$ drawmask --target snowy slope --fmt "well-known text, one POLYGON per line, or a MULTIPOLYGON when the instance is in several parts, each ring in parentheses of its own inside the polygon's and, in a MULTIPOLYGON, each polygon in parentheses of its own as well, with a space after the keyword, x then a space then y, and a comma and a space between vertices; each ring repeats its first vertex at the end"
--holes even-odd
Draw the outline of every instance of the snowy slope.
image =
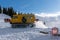
POLYGON ((38 19, 43 22, 45 22, 45 26, 47 26, 49 28, 56 27, 60 28, 60 15, 56 14, 49 14, 51 15, 47 14, 35 14, 36 18, 37 19, 38 19), (49 16, 48 17, 48 15, 49 15, 49 16))
POLYGON ((12 26, 9 24, 11 23, 5 22, 4 21, 5 18, 10 18, 10 17, 2 13, 0 15, 0 28, 4 28, 12 26))

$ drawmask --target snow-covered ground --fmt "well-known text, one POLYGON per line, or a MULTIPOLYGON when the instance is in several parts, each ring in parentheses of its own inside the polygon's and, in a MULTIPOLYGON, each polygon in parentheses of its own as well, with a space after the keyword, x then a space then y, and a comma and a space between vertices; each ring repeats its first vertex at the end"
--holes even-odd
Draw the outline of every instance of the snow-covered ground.
POLYGON ((45 34, 39 32, 41 31, 46 31, 47 29, 34 28, 15 28, 17 29, 9 28, 2 28, 4 29, 0 29, 0 40, 60 40, 60 37, 57 36, 55 37, 50 34, 45 34))
MULTIPOLYGON (((4 14, 0 14, 0 40, 60 40, 60 37, 57 36, 55 37, 51 35, 50 32, 51 28, 49 28, 50 26, 49 27, 47 26, 49 22, 47 22, 45 26, 44 21, 40 20, 42 21, 38 21, 34 23, 36 24, 34 28, 11 28, 11 24, 10 23, 6 23, 4 22, 4 18, 8 18, 6 17, 10 18, 10 17, 4 14), (39 32, 42 31, 50 33, 49 34, 44 34, 39 32)), ((40 18, 40 17, 39 16, 39 18, 40 18)), ((45 22, 46 22, 46 21, 45 20, 45 22)), ((52 24, 53 24, 53 23, 52 22, 52 24)), ((55 25, 55 24, 54 23, 54 25, 55 25)), ((57 25, 58 25, 58 24, 57 23, 57 25)))

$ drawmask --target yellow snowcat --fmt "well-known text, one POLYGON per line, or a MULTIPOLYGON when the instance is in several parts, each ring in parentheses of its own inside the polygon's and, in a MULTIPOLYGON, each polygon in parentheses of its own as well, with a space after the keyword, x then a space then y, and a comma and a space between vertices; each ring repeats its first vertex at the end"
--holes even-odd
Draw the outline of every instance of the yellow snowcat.
POLYGON ((19 28, 29 27, 33 27, 34 25, 35 19, 35 15, 33 14, 14 14, 12 18, 10 19, 10 23, 12 26, 12 28, 21 27, 19 28))

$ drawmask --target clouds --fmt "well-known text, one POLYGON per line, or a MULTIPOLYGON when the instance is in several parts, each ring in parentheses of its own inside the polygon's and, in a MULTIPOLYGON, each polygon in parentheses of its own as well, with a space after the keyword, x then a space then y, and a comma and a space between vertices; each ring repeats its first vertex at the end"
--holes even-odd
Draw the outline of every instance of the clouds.
POLYGON ((50 13, 43 13, 43 12, 39 14, 34 14, 42 17, 56 17, 60 15, 60 12, 50 13))
POLYGON ((36 14, 36 18, 38 18, 39 20, 48 21, 52 21, 50 22, 55 21, 59 21, 60 19, 60 12, 50 13, 43 13, 43 12, 39 14, 36 13, 35 16, 36 14))

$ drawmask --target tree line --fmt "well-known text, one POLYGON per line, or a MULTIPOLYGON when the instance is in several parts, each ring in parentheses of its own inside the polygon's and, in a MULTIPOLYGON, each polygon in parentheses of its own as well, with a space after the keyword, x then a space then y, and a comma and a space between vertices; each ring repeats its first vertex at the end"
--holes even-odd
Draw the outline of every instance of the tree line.
POLYGON ((3 9, 0 5, 0 13, 2 13, 8 15, 12 17, 14 13, 15 15, 16 13, 13 8, 14 7, 9 7, 7 8, 3 7, 3 9))

